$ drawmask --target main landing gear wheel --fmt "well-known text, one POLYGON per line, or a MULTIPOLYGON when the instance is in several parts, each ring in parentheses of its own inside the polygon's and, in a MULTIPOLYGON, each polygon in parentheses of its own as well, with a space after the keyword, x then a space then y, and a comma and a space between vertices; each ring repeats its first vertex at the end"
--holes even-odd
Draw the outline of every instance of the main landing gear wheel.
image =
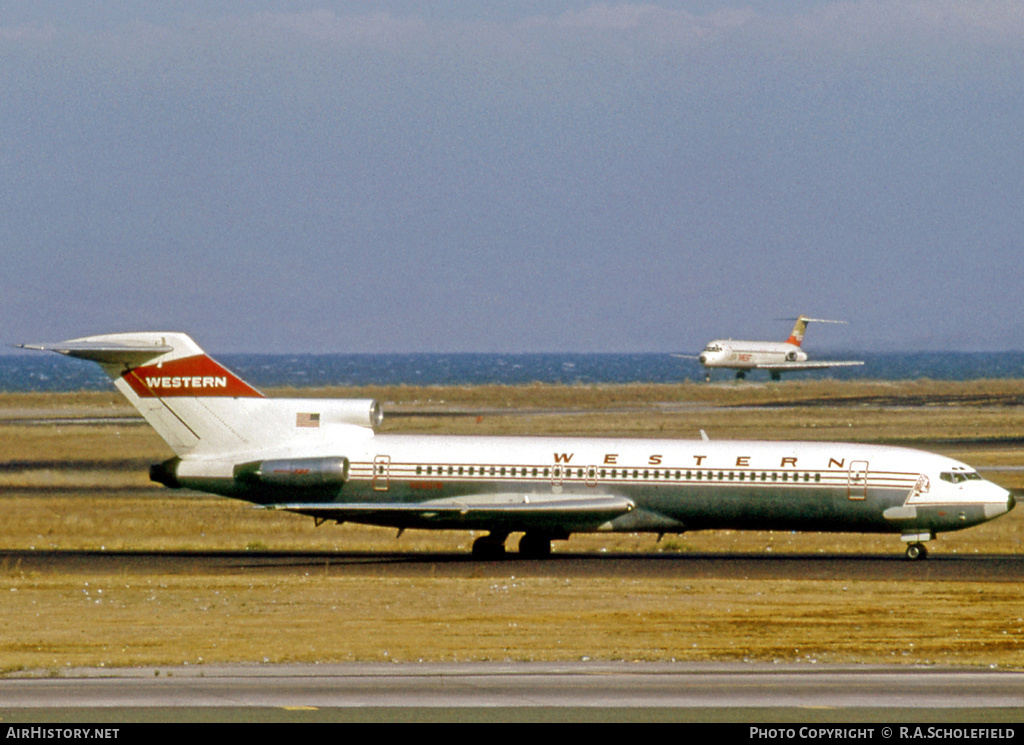
POLYGON ((924 544, 918 543, 912 543, 907 546, 906 553, 907 558, 913 561, 922 560, 926 558, 928 554, 927 550, 924 544))
POLYGON ((491 534, 476 539, 472 546, 472 554, 474 558, 488 560, 501 559, 505 557, 506 552, 504 542, 508 534, 500 535, 491 534))
POLYGON ((549 557, 551 552, 551 540, 546 536, 526 533, 520 540, 518 546, 519 555, 524 558, 537 559, 541 559, 549 557))
POLYGON ((744 380, 746 376, 746 371, 742 370, 740 370, 736 372, 735 376, 736 380, 744 380))

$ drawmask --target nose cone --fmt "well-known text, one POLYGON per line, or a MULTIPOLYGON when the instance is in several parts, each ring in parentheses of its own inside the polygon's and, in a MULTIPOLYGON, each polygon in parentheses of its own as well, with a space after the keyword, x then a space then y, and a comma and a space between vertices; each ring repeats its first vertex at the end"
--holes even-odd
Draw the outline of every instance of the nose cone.
POLYGON ((699 355, 699 360, 701 364, 706 364, 707 360, 707 356, 704 354, 699 355))
POLYGON ((996 501, 988 502, 984 505, 985 516, 988 520, 1010 512, 1016 505, 1016 500, 1012 493, 1006 490, 1000 489, 1003 493, 1005 497, 1003 502, 996 501))

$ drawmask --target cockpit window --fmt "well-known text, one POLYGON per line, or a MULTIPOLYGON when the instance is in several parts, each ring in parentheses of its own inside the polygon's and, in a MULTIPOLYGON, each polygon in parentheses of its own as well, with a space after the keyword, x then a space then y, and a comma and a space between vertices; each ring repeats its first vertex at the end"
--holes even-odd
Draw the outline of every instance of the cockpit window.
POLYGON ((722 349, 720 345, 714 344, 709 344, 704 351, 707 352, 720 352, 722 349))
POLYGON ((981 480, 980 476, 977 472, 971 471, 950 471, 940 473, 940 479, 950 483, 957 484, 965 482, 969 480, 981 480))

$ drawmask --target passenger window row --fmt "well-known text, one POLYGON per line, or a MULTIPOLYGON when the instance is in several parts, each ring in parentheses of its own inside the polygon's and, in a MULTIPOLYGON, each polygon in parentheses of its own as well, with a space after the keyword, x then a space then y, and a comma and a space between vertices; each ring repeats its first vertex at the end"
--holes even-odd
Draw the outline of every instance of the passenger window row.
MULTIPOLYGON (((815 472, 722 470, 668 469, 589 468, 556 466, 551 467, 525 466, 449 466, 417 465, 415 471, 417 476, 487 476, 521 478, 542 478, 622 480, 696 481, 776 482, 805 483, 821 483, 822 473, 815 472)), ((957 477, 966 475, 957 473, 957 477)))

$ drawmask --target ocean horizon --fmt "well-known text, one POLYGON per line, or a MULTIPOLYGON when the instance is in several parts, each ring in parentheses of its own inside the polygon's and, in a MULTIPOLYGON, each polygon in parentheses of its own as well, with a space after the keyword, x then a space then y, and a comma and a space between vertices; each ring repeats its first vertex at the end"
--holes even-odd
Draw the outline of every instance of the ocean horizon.
MULTIPOLYGON (((216 359, 257 388, 389 385, 523 385, 535 382, 566 385, 585 384, 665 383, 704 380, 705 372, 696 360, 677 358, 668 353, 542 353, 520 354, 476 353, 414 354, 224 354, 216 359)), ((864 366, 785 374, 782 380, 915 380, 919 379, 952 380, 1024 378, 1024 352, 988 352, 847 353, 827 355, 834 359, 864 359, 864 366)), ((110 390, 111 383, 97 364, 57 355, 40 353, 0 355, 0 392, 61 392, 110 390)), ((732 380, 734 371, 717 370, 712 373, 715 381, 732 380)), ((768 381, 768 373, 757 371, 748 374, 748 381, 768 381)))

